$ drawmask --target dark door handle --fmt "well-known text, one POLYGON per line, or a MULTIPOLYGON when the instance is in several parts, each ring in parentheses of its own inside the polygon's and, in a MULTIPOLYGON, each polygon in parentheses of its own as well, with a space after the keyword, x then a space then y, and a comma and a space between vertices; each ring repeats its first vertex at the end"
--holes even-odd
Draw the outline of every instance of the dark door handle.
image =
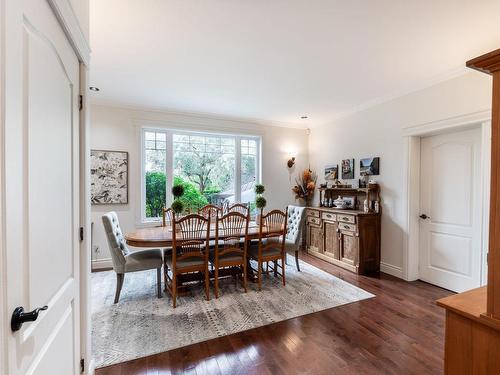
POLYGON ((422 214, 419 216, 420 218, 425 220, 426 219, 430 219, 430 217, 425 214, 422 214))
POLYGON ((25 322, 30 322, 35 321, 38 317, 40 311, 48 310, 48 305, 42 306, 44 307, 34 309, 33 311, 25 313, 23 307, 16 307, 12 315, 11 322, 11 328, 13 332, 18 331, 25 322))

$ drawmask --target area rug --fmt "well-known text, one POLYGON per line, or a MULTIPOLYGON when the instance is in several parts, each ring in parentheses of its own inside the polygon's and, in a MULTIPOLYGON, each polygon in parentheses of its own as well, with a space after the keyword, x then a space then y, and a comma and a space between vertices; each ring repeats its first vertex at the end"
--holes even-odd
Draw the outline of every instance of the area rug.
POLYGON ((307 263, 300 261, 301 272, 297 272, 294 266, 286 266, 286 287, 282 285, 281 280, 270 275, 263 278, 263 289, 259 293, 256 284, 249 283, 248 293, 243 293, 240 286, 236 287, 233 278, 219 281, 220 291, 219 298, 215 299, 211 286, 211 301, 205 300, 202 286, 191 287, 190 295, 179 297, 176 310, 172 308, 172 302, 169 294, 160 299, 156 298, 156 271, 139 272, 126 275, 119 303, 113 304, 116 280, 114 271, 92 273, 92 347, 96 367, 102 367, 117 363, 166 351, 191 344, 277 322, 373 297, 373 295, 325 272, 307 263))

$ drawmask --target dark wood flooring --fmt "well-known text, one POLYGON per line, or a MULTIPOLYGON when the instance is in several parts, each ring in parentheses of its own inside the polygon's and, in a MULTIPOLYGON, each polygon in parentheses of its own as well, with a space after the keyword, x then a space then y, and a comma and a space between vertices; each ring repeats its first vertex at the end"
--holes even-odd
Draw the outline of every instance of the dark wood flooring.
POLYGON ((167 352, 95 370, 97 375, 228 374, 438 374, 443 372, 444 332, 444 311, 435 305, 435 300, 453 293, 420 281, 409 283, 385 274, 373 277, 358 276, 305 254, 300 257, 307 262, 376 295, 374 298, 334 308, 177 349, 167 352))

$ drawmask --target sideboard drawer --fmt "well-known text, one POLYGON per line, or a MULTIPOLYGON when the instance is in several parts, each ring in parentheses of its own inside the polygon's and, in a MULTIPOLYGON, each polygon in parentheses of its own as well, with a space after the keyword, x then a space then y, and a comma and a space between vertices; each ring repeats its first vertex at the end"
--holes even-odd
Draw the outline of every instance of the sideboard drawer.
POLYGON ((338 227, 342 230, 346 230, 354 232, 358 231, 357 230, 357 226, 354 224, 350 224, 342 222, 340 222, 338 227))
POLYGON ((337 219, 336 214, 328 212, 323 212, 321 216, 324 220, 336 221, 337 219))
POLYGON ((320 225, 320 221, 321 222, 319 218, 313 217, 308 217, 307 220, 308 223, 311 223, 316 225, 320 225))
POLYGON ((316 217, 319 218, 320 216, 320 212, 317 210, 312 210, 308 209, 307 211, 307 215, 312 217, 316 217))
POLYGON ((341 222, 343 222, 355 224, 356 222, 356 217, 352 215, 338 214, 337 216, 337 220, 341 222))

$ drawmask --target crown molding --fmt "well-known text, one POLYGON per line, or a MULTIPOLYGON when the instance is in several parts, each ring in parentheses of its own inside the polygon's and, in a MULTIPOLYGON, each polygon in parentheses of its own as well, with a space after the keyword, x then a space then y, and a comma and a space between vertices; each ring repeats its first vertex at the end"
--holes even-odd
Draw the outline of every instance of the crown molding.
POLYGON ((251 125, 256 125, 262 127, 272 126, 273 127, 300 129, 305 130, 311 125, 305 124, 304 125, 293 123, 289 123, 271 120, 231 116, 217 114, 206 112, 186 111, 182 111, 159 107, 139 106, 113 101, 92 98, 90 104, 96 106, 109 107, 139 112, 147 112, 167 115, 172 116, 180 116, 204 120, 223 121, 227 123, 231 123, 236 125, 239 123, 246 126, 251 125))

